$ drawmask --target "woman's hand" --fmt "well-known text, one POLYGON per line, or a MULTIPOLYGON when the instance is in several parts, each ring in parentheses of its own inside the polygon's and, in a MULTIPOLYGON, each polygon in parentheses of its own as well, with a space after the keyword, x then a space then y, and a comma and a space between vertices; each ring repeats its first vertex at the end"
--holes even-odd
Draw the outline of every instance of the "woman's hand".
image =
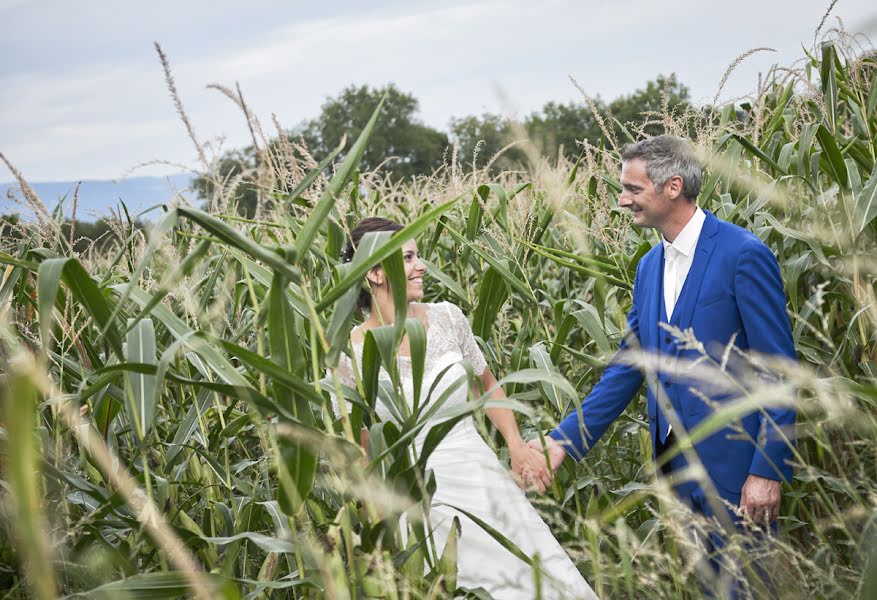
POLYGON ((550 485, 554 474, 547 464, 544 454, 529 446, 522 440, 509 447, 512 471, 517 477, 519 485, 524 489, 532 488, 542 494, 550 485))

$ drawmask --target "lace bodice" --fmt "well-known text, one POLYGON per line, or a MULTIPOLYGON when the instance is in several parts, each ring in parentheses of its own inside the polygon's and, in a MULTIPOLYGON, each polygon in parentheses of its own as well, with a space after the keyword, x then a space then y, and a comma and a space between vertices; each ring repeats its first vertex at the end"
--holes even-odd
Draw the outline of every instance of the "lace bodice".
MULTIPOLYGON (((456 365, 446 370, 432 394, 436 397, 464 372, 459 363, 464 360, 470 364, 475 374, 480 375, 488 365, 479 347, 469 324, 459 307, 448 302, 426 304, 426 352, 422 388, 424 397, 436 379, 447 366, 456 365)), ((411 357, 398 356, 399 373, 407 403, 412 406, 413 386, 411 357)), ((356 387, 353 364, 350 357, 342 355, 336 372, 342 383, 352 388, 356 387)), ((356 372, 361 372, 363 342, 352 341, 353 358, 357 361, 356 372)), ((392 420, 391 411, 378 400, 375 411, 382 420, 392 420)), ((460 394, 456 394, 444 405, 448 407, 465 400, 466 392, 465 386, 460 394)), ((390 377, 382 366, 379 375, 380 379, 389 381, 390 377)), ((339 414, 337 399, 333 396, 333 409, 339 414)))

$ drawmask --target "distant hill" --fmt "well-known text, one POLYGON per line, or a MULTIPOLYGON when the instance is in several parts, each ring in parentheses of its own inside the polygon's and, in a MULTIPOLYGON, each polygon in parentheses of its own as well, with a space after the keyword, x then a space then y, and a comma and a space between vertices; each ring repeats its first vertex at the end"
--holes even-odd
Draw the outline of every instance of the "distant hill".
MULTIPOLYGON (((198 196, 191 186, 195 175, 190 173, 183 173, 174 175, 150 177, 133 177, 115 181, 91 180, 82 181, 78 196, 77 220, 90 221, 109 215, 111 210, 120 206, 119 200, 124 201, 132 218, 142 211, 155 205, 168 202, 178 193, 183 195, 190 201, 195 201, 198 196)), ((63 198, 63 212, 68 218, 72 212, 73 196, 77 182, 28 182, 51 212, 63 198)), ((0 183, 0 214, 16 213, 24 219, 32 218, 32 212, 28 207, 9 198, 10 192, 15 198, 22 199, 22 194, 17 183, 0 183)), ((143 218, 150 220, 158 213, 150 213, 143 218)))

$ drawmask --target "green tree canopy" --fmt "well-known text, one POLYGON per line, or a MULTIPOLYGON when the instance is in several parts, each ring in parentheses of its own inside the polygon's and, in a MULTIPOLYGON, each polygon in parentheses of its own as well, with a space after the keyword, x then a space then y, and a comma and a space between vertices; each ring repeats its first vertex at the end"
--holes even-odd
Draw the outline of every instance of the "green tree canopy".
MULTIPOLYGON (((400 91, 393 83, 377 89, 366 85, 348 87, 324 103, 318 116, 301 124, 289 135, 292 140, 303 139, 317 161, 328 155, 345 135, 351 140, 359 135, 381 98, 387 96, 376 128, 362 157, 362 169, 369 170, 380 166, 390 177, 403 179, 419 175, 428 175, 443 165, 451 144, 457 145, 457 159, 465 168, 486 166, 507 145, 526 136, 549 161, 556 161, 560 154, 576 159, 583 152, 579 143, 585 140, 598 147, 605 135, 595 111, 616 141, 622 143, 640 137, 642 131, 651 136, 664 132, 662 118, 664 111, 675 114, 689 106, 689 89, 672 77, 659 76, 642 88, 607 103, 598 97, 589 105, 582 102, 558 103, 549 101, 541 110, 530 113, 516 129, 506 117, 489 113, 452 118, 449 125, 450 136, 419 121, 417 117, 419 102, 413 95, 400 91)), ((242 173, 255 170, 257 159, 254 149, 249 147, 227 153, 219 160, 218 171, 223 180, 228 181, 242 173)), ((490 173, 527 168, 527 160, 520 145, 508 149, 491 164, 490 173)), ((254 215, 258 200, 255 185, 244 183, 237 188, 237 210, 246 216, 254 215)), ((210 197, 212 182, 204 177, 195 181, 202 197, 210 197)))
MULTIPOLYGON (((645 87, 615 99, 608 106, 609 112, 616 120, 612 125, 617 133, 622 133, 619 124, 624 124, 635 138, 641 137, 638 133, 640 128, 648 137, 665 133, 661 115, 664 111, 665 96, 667 113, 676 114, 689 107, 689 88, 678 82, 674 76, 666 77, 660 75, 653 81, 648 81, 645 87)), ((618 135, 619 142, 631 141, 622 135, 618 135)))
MULTIPOLYGON (((457 159, 464 167, 469 167, 474 163, 478 167, 483 167, 503 148, 514 140, 514 136, 510 121, 500 115, 485 113, 479 117, 473 115, 461 118, 452 118, 450 124, 451 139, 457 147, 457 159)), ((500 171, 520 168, 525 164, 523 154, 519 148, 513 147, 503 153, 492 166, 493 171, 500 171)))
POLYGON ((337 146, 343 135, 353 140, 359 135, 382 97, 387 95, 378 123, 362 158, 363 169, 372 169, 383 163, 385 171, 395 178, 406 178, 417 175, 427 175, 442 166, 445 153, 449 145, 447 134, 425 125, 416 118, 420 102, 412 95, 398 90, 392 83, 382 88, 372 88, 366 85, 346 87, 337 97, 325 101, 318 117, 306 123, 301 133, 315 157, 324 156, 337 146))
MULTIPOLYGON (((689 89, 674 78, 659 75, 655 80, 647 82, 644 87, 607 103, 598 97, 594 99, 592 105, 577 102, 563 103, 549 102, 539 111, 531 113, 521 124, 527 136, 541 154, 550 161, 556 160, 561 153, 569 157, 578 157, 581 153, 580 142, 586 141, 597 147, 605 135, 595 112, 599 113, 604 125, 616 141, 623 143, 639 136, 640 130, 649 135, 664 133, 661 116, 665 108, 665 95, 667 113, 676 113, 688 107, 689 89)), ((477 164, 484 165, 502 148, 522 135, 516 135, 508 119, 494 114, 487 113, 483 115, 452 119, 450 126, 452 141, 458 145, 458 158, 466 164, 471 164, 474 149, 478 148, 477 164)), ((520 168, 526 164, 521 149, 512 148, 493 164, 491 171, 495 173, 511 168, 520 168)))

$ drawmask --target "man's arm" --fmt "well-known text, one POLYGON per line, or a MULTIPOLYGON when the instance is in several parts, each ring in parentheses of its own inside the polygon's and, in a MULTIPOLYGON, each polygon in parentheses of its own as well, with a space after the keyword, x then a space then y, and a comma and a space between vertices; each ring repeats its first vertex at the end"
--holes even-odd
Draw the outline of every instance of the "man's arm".
MULTIPOLYGON (((637 301, 637 285, 635 280, 632 306, 627 316, 627 331, 618 351, 603 373, 600 380, 582 403, 581 410, 570 414, 549 434, 550 438, 562 445, 567 454, 579 460, 593 447, 609 426, 622 412, 642 385, 643 378, 639 368, 625 364, 618 358, 629 348, 628 339, 639 340, 639 331, 637 301)), ((640 273, 638 267, 636 281, 640 273)))
MULTIPOLYGON (((795 360, 795 350, 790 324, 786 312, 786 301, 779 266, 775 257, 768 247, 755 241, 742 249, 735 275, 735 290, 737 303, 750 350, 764 355, 795 360)), ((787 463, 793 453, 776 427, 789 430, 795 423, 796 415, 793 407, 769 407, 760 415, 761 423, 760 431, 765 442, 761 450, 755 453, 750 469, 750 473, 764 478, 787 481, 792 477, 791 466, 787 463)))
MULTIPOLYGON (((780 270, 776 259, 768 247, 754 241, 742 250, 735 275, 735 291, 737 302, 750 350, 766 355, 795 360, 794 344, 789 320, 786 314, 786 302, 780 270)), ((746 516, 755 521, 762 522, 775 520, 779 509, 781 481, 789 481, 792 476, 791 466, 788 462, 793 452, 777 428, 789 430, 794 426, 796 415, 794 408, 770 407, 760 414, 759 441, 749 471, 749 476, 742 487, 740 506, 746 516)))

